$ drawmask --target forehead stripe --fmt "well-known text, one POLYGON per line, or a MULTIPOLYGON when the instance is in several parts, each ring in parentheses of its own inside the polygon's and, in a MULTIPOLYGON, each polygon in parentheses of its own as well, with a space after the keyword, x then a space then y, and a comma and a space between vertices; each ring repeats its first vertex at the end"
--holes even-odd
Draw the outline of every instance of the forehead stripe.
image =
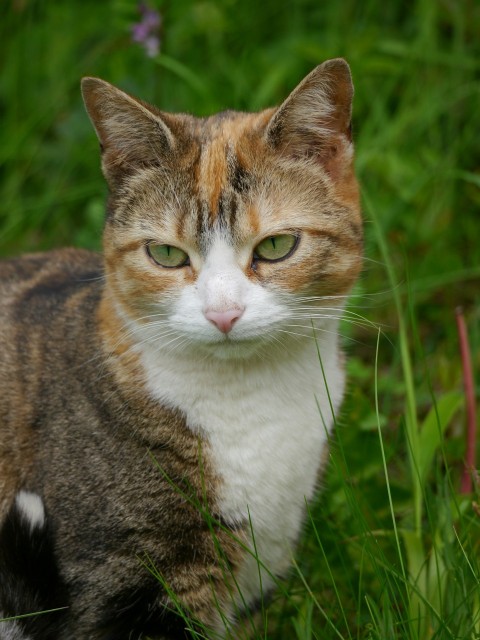
POLYGON ((216 222, 219 227, 224 228, 228 228, 232 231, 235 224, 238 206, 238 196, 233 190, 224 190, 220 195, 218 203, 216 222))

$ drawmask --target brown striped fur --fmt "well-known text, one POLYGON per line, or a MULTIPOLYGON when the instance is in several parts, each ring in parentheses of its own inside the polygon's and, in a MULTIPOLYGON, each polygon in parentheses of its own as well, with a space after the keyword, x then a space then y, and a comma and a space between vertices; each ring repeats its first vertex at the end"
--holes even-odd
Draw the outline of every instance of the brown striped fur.
POLYGON ((350 126, 352 87, 347 64, 340 60, 328 62, 313 71, 280 108, 253 114, 227 112, 203 119, 163 113, 100 80, 88 78, 82 83, 85 102, 101 143, 103 170, 110 188, 102 256, 72 248, 1 263, 0 354, 0 520, 6 515, 19 489, 35 491, 43 498, 54 536, 58 566, 67 586, 68 624, 58 633, 58 639, 128 638, 115 629, 115 619, 139 605, 138 620, 129 621, 131 637, 183 638, 183 626, 167 610, 174 606, 163 584, 150 575, 141 562, 157 567, 182 606, 211 629, 221 629, 217 605, 228 608, 229 572, 235 572, 243 552, 235 539, 244 540, 248 524, 231 532, 222 524, 216 498, 221 481, 211 463, 208 442, 188 428, 182 412, 163 406, 151 398, 145 388, 141 363, 118 305, 130 320, 145 322, 155 299, 167 300, 183 287, 196 281, 215 229, 223 229, 231 239, 247 278, 275 291, 296 292, 307 296, 344 295, 349 291, 360 269, 362 237, 357 184, 354 176, 350 126), (300 234, 300 245, 290 259, 278 263, 252 262, 252 249, 266 236, 290 232, 300 234), (145 254, 146 241, 158 238, 189 253, 190 267, 160 270, 145 254))

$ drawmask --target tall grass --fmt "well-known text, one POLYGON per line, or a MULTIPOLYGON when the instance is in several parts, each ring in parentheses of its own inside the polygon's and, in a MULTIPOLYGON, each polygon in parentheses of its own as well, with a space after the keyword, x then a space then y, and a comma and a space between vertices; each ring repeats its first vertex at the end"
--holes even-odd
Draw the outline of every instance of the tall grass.
POLYGON ((139 19, 136 3, 129 0, 4 1, 0 12, 0 114, 0 234, 2 255, 69 244, 99 249, 105 189, 99 170, 97 144, 79 97, 79 78, 84 75, 98 75, 167 110, 206 114, 224 108, 255 109, 279 102, 312 67, 329 57, 345 56, 351 65, 356 87, 354 126, 358 172, 364 194, 366 257, 364 273, 351 301, 351 310, 367 318, 382 331, 347 324, 342 328, 349 357, 349 392, 331 444, 330 463, 318 500, 309 506, 306 531, 290 577, 281 586, 255 631, 258 638, 311 640, 474 639, 480 637, 480 513, 478 495, 460 495, 465 417, 454 309, 461 304, 465 308, 475 371, 480 368, 480 135, 480 9, 477 2, 437 0, 343 2, 223 0, 168 0, 152 2, 163 15, 161 54, 152 60, 130 39, 130 26, 139 19))

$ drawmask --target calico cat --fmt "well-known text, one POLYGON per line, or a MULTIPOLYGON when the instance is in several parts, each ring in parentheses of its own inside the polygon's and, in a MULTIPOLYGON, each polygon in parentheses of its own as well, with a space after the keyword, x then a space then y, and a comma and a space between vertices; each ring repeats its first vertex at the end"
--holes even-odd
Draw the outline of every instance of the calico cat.
MULTIPOLYGON (((29 521, 40 525, 40 505, 49 520, 40 530, 50 562, 51 587, 46 582, 37 604, 62 607, 56 628, 50 613, 47 636, 59 640, 177 639, 193 637, 196 629, 211 638, 235 637, 234 621, 268 592, 289 567, 292 550, 301 531, 306 501, 313 495, 325 455, 326 440, 344 392, 344 374, 337 329, 344 301, 361 268, 362 230, 350 127, 353 90, 348 63, 336 58, 315 68, 279 107, 256 113, 225 112, 204 119, 162 112, 96 78, 82 80, 84 101, 100 142, 103 171, 109 186, 103 257, 83 250, 66 249, 4 261, 0 267, 0 386, 0 527, 14 519, 27 555, 34 557, 40 536, 26 536, 29 521), (37 504, 37 516, 23 509, 26 494, 37 504)), ((22 579, 22 551, 16 548, 13 562, 0 564, 0 578, 22 579)), ((0 601, 4 616, 28 614, 37 603, 18 595, 13 606, 0 601)), ((42 584, 43 561, 32 561, 29 590, 42 584)), ((20 618, 11 632, 0 622, 0 635, 34 632, 20 618)))

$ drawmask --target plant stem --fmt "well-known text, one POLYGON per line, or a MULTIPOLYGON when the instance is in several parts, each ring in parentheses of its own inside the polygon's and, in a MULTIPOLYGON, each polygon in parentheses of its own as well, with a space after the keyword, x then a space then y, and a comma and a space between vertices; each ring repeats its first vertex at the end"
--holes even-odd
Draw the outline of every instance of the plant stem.
POLYGON ((467 415, 466 447, 465 458, 465 465, 462 478, 461 487, 461 493, 467 494, 472 492, 472 472, 476 468, 475 461, 476 429, 476 412, 473 373, 470 349, 467 330, 462 308, 458 307, 456 310, 456 318, 462 363, 467 415))
POLYGON ((396 277, 385 237, 373 205, 364 189, 362 193, 364 203, 373 222, 377 240, 385 265, 396 309, 398 322, 398 332, 401 361, 406 391, 405 424, 414 500, 414 529, 417 537, 421 539, 423 496, 417 461, 419 453, 419 429, 416 410, 416 399, 413 369, 409 350, 407 326, 404 317, 404 311, 396 277))

